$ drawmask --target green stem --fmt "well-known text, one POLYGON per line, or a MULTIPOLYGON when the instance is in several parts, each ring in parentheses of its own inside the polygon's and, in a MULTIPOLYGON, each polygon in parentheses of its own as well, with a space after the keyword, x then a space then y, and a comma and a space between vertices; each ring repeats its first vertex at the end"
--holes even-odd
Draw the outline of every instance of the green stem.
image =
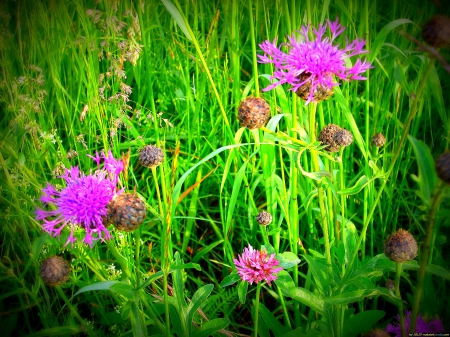
POLYGON ((113 254, 117 262, 119 263, 127 278, 131 280, 131 273, 126 260, 118 251, 115 244, 114 244, 113 240, 106 240, 106 243, 110 252, 113 254))
POLYGON ((355 262, 362 242, 375 210, 381 198, 382 193, 393 170, 402 149, 411 125, 412 120, 416 114, 418 110, 418 103, 422 93, 425 86, 426 80, 431 70, 435 60, 433 58, 429 63, 424 75, 421 80, 421 83, 418 90, 411 109, 411 113, 409 115, 407 120, 404 125, 402 136, 400 142, 397 147, 393 158, 379 190, 365 222, 362 230, 351 259, 347 269, 350 270, 355 262))
POLYGON ((67 306, 73 315, 75 317, 79 320, 82 325, 87 331, 90 337, 91 336, 97 336, 97 335, 92 328, 79 314, 77 310, 71 303, 66 296, 61 286, 56 286, 56 289, 60 296, 64 301, 67 306))
MULTIPOLYGON (((402 263, 400 262, 396 264, 396 268, 395 287, 395 291, 397 298, 401 300, 401 296, 400 289, 399 284, 400 286, 400 281, 402 270, 402 263)), ((403 305, 401 301, 398 307, 400 317, 401 331, 402 337, 406 337, 406 333, 405 326, 404 318, 403 305)))
MULTIPOLYGON (((321 215, 320 220, 323 231, 325 244, 325 255, 327 263, 328 274, 329 274, 331 279, 330 288, 330 295, 333 285, 334 281, 332 275, 331 248, 330 246, 329 231, 327 214, 325 209, 324 194, 322 183, 318 180, 317 185, 318 194, 320 213, 321 215)), ((313 143, 316 141, 315 130, 315 116, 317 104, 312 102, 310 107, 309 124, 310 142, 313 143)), ((315 172, 320 170, 318 153, 315 149, 311 149, 312 158, 315 172)))
MULTIPOLYGON (((251 41, 252 49, 253 70, 253 74, 255 81, 255 97, 259 97, 259 83, 258 68, 256 45, 255 36, 254 21, 252 8, 253 6, 253 1, 249 0, 248 5, 249 10, 250 26, 251 41)), ((255 12, 257 16, 257 11, 255 11, 255 12)), ((257 1, 256 4, 257 6, 257 1)))
POLYGON ((426 229, 425 238, 422 244, 420 264, 420 268, 418 273, 418 277, 417 286, 416 285, 414 300, 411 318, 410 330, 413 334, 415 332, 416 322, 418 316, 422 294, 426 269, 428 263, 428 259, 430 251, 432 236, 433 236, 436 214, 441 198, 443 194, 444 187, 444 183, 440 182, 433 196, 432 202, 428 217, 428 223, 426 229))
POLYGON ((261 286, 262 282, 259 282, 257 285, 255 302, 254 313, 255 316, 254 321, 254 337, 257 337, 258 335, 258 327, 259 309, 259 301, 261 286))

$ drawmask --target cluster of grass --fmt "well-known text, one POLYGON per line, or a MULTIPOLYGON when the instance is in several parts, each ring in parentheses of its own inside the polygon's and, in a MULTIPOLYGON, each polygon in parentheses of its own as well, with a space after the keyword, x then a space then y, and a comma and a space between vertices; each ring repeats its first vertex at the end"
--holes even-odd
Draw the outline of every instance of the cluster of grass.
POLYGON ((431 218, 435 221, 429 263, 424 281, 420 314, 429 318, 439 315, 445 327, 450 328, 449 256, 445 248, 449 237, 449 199, 445 187, 436 192, 440 184, 434 171, 434 159, 449 147, 449 75, 399 31, 419 38, 421 25, 440 9, 438 1, 285 1, 150 1, 6 1, 0 8, 1 117, 0 122, 1 293, 0 320, 4 336, 106 335, 165 336, 253 335, 256 323, 259 336, 353 336, 390 323, 401 307, 411 310, 417 288, 419 263, 411 260, 400 268, 382 255, 385 237, 401 227, 408 230, 422 244, 431 218), (94 167, 89 156, 103 149, 130 161, 120 179, 125 191, 135 192, 146 201, 148 215, 143 225, 133 233, 123 233, 110 227, 113 239, 90 247, 80 243, 64 245, 70 233, 69 229, 56 238, 44 232, 34 213, 47 182, 63 188, 60 176, 66 168, 77 166, 86 173, 94 167), (287 86, 263 93, 274 67, 256 63, 258 44, 266 40, 285 42, 285 36, 306 24, 315 25, 338 16, 348 39, 366 38, 370 68, 367 81, 344 82, 326 102, 306 105, 287 86), (275 284, 254 286, 244 282, 225 287, 233 278, 234 260, 248 244, 277 254, 286 267, 275 284), (273 113, 265 131, 241 128, 236 118, 239 103, 247 96, 264 96, 273 113), (60 287, 48 288, 39 277, 40 261, 52 255, 63 256, 72 266, 70 281, 60 287), (328 154, 316 141, 316 132, 331 122, 351 131, 356 141, 337 154, 328 154), (162 147, 166 158, 160 167, 149 169, 138 164, 138 150, 148 143, 162 147), (269 227, 259 226, 254 217, 263 209, 274 216, 269 227), (371 137, 381 131, 388 141, 379 151, 371 146, 371 137), (384 288, 385 281, 397 275, 396 294, 384 288))

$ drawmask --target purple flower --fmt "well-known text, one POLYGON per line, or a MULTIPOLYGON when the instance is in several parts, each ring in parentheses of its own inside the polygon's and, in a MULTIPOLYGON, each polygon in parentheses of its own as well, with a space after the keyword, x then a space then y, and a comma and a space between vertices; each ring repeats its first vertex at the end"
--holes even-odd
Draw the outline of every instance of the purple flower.
POLYGON ((279 265, 279 261, 275 257, 275 253, 269 256, 265 250, 257 251, 249 244, 248 248, 244 248, 243 254, 238 256, 238 259, 234 259, 235 265, 242 280, 252 284, 253 282, 257 283, 261 281, 266 281, 270 285, 271 281, 277 280, 277 273, 283 269, 275 267, 279 265))
POLYGON ((314 94, 319 89, 327 89, 332 90, 333 86, 340 85, 333 81, 333 75, 342 80, 364 80, 361 74, 371 67, 370 63, 358 59, 352 67, 346 67, 345 60, 352 56, 369 52, 363 49, 366 41, 356 39, 348 45, 348 39, 345 48, 340 49, 338 44, 333 45, 332 42, 345 30, 336 19, 335 23, 327 20, 327 24, 321 24, 317 29, 312 26, 312 31, 315 36, 313 40, 309 40, 310 26, 302 26, 299 40, 295 34, 288 37, 290 43, 284 43, 277 47, 275 39, 272 43, 268 40, 259 45, 264 52, 264 56, 258 55, 261 63, 274 63, 275 69, 272 79, 279 79, 262 91, 270 90, 281 84, 288 83, 292 86, 291 90, 297 92, 301 87, 310 89, 306 104, 314 100, 314 94), (327 26, 331 33, 331 37, 324 37, 327 26), (288 53, 281 51, 282 45, 287 47, 288 53))
MULTIPOLYGON (((415 333, 441 333, 445 332, 445 328, 439 318, 425 321, 423 317, 419 314, 417 318, 416 324, 415 333)), ((387 332, 395 334, 395 337, 401 337, 401 330, 400 317, 398 313, 396 317, 398 322, 399 323, 388 324, 386 328, 387 332)), ((410 326, 411 315, 411 311, 405 311, 405 327, 407 334, 410 326)))
POLYGON ((54 236, 59 236, 64 227, 68 224, 71 228, 71 233, 66 243, 77 241, 74 237, 74 231, 77 226, 82 227, 86 232, 83 242, 92 246, 94 240, 110 239, 111 236, 103 223, 103 219, 107 214, 107 205, 117 191, 118 175, 123 169, 123 163, 119 160, 113 158, 111 150, 106 157, 103 151, 100 155, 96 151, 96 157, 90 156, 97 164, 99 169, 92 174, 86 175, 80 171, 78 167, 73 167, 66 170, 65 174, 61 177, 66 181, 66 187, 59 191, 53 186, 49 184, 42 190, 43 194, 41 200, 45 206, 50 204, 54 206, 51 210, 36 209, 36 220, 43 220, 43 230, 54 236), (100 163, 102 159, 104 162, 104 169, 100 171, 100 163))

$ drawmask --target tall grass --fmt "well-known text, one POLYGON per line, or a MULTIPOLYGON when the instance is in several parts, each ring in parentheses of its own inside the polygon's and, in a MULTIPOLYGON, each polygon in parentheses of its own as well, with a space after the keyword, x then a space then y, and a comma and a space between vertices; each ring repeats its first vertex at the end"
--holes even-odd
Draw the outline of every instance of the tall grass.
MULTIPOLYGON (((238 1, 85 1, 8 1, 0 7, 1 117, 0 125, 1 253, 1 324, 4 336, 102 335, 169 336, 250 335, 271 336, 355 336, 376 327, 385 328, 398 312, 399 297, 383 287, 387 279, 397 277, 404 309, 412 310, 420 266, 414 261, 403 264, 403 273, 396 276, 397 266, 382 255, 384 239, 400 227, 412 233, 420 245, 426 234, 429 217, 433 218, 434 228, 419 313, 428 318, 439 315, 445 327, 450 329, 448 239, 448 189, 438 188, 433 159, 449 148, 449 74, 400 32, 420 38, 421 27, 433 14, 448 11, 437 2, 403 1, 238 1), (62 188, 61 174, 73 165, 88 173, 93 167, 89 156, 103 149, 128 162, 120 178, 121 189, 138 194, 146 203, 148 215, 143 225, 133 233, 123 233, 110 227, 113 239, 90 247, 80 243, 65 245, 70 230, 55 238, 42 231, 42 223, 35 220, 35 209, 42 207, 40 197, 47 182, 62 188), (368 70, 366 81, 343 82, 328 101, 307 105, 285 86, 266 92, 273 66, 257 63, 258 45, 267 39, 287 42, 286 36, 303 25, 316 25, 338 17, 349 40, 365 37, 373 69, 368 70), (234 260, 248 244, 272 252, 286 264, 274 285, 236 283, 234 260), (239 103, 248 96, 264 97, 271 107, 271 121, 261 130, 242 129, 236 117, 239 103), (72 266, 70 281, 60 287, 46 287, 39 276, 40 262, 51 255, 62 255, 72 266), (332 122, 352 132, 355 141, 337 154, 326 153, 317 141, 318 131, 332 122), (162 147, 166 159, 158 168, 148 169, 138 163, 139 150, 148 143, 162 147), (254 217, 263 209, 271 213, 274 221, 267 227, 259 226, 254 217), (372 136, 380 131, 386 136, 387 144, 379 150, 370 145, 372 136)), ((448 50, 442 49, 441 54, 448 59, 448 50)))

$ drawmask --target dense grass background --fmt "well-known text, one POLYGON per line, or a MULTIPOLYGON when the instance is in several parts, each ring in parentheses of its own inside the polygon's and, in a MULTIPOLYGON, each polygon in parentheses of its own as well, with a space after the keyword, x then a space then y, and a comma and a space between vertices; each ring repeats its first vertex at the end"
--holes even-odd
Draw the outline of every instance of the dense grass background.
MULTIPOLYGON (((137 286, 164 267, 164 251, 171 259, 176 251, 186 263, 198 263, 202 270, 186 269, 180 274, 188 299, 204 284, 214 284, 214 290, 202 308, 207 318, 229 318, 226 330, 251 336, 254 326, 251 311, 256 286, 250 286, 246 304, 239 303, 237 286, 223 288, 218 284, 233 270, 233 260, 249 243, 256 248, 269 241, 277 253, 290 251, 301 257, 301 264, 288 270, 297 286, 318 293, 317 281, 304 257, 326 252, 317 199, 314 195, 316 181, 302 174, 296 162, 300 147, 283 139, 283 135, 308 141, 310 108, 285 87, 262 93, 261 89, 268 85, 272 67, 255 63, 255 52, 261 54, 258 44, 278 36, 278 42, 286 42, 285 36, 305 24, 315 25, 338 16, 350 41, 360 36, 367 40, 368 58, 375 67, 368 72, 368 80, 341 84, 339 93, 317 106, 317 130, 332 122, 352 131, 356 141, 339 154, 340 162, 320 151, 325 169, 333 174, 333 180, 323 178, 334 265, 339 244, 334 223, 360 236, 365 224, 369 225, 360 247, 352 246, 362 261, 382 253, 384 239, 397 228, 407 228, 421 243, 425 230, 434 179, 432 160, 449 147, 449 76, 436 61, 425 76, 430 59, 399 31, 420 38, 420 27, 435 13, 449 11, 438 1, 252 1, 180 1, 180 8, 191 31, 186 35, 162 1, 103 1, 6 1, 0 6, 1 118, 0 124, 1 254, 1 283, 0 322, 5 336, 31 335, 36 336, 81 334, 112 335, 139 334, 134 317, 143 317, 150 333, 157 332, 155 318, 164 325, 164 305, 148 303, 163 295, 163 284, 159 280, 147 286, 143 298, 133 301, 116 292, 92 291, 72 297, 82 287, 102 281, 119 280, 137 286), (59 240, 44 233, 33 215, 46 182, 62 184, 58 176, 75 164, 88 173, 94 166, 87 156, 103 149, 111 150, 116 158, 129 155, 129 164, 120 181, 127 191, 135 191, 146 200, 149 215, 141 229, 129 235, 110 228, 114 239, 91 248, 80 244, 63 246, 70 232, 65 230, 59 240), (236 117, 238 104, 246 97, 261 94, 271 106, 272 115, 286 114, 268 123, 280 138, 275 139, 264 132, 241 129, 236 117), (73 271, 69 282, 58 288, 47 288, 39 278, 39 263, 50 255, 61 255, 71 262, 73 271), (167 159, 159 168, 150 171, 137 163, 138 150, 146 144, 155 144, 163 148, 167 159), (254 218, 259 210, 269 210, 275 219, 267 229, 259 227, 254 218), (379 131, 387 137, 387 144, 378 151, 370 146, 371 136, 379 131), (401 137, 416 100, 418 111, 408 131, 412 138, 401 143, 401 137), (378 203, 376 197, 384 178, 378 172, 387 172, 397 150, 398 156, 378 203), (354 188, 350 194, 336 192, 355 185, 364 175, 368 180, 363 189, 354 188), (163 236, 170 224, 171 236, 163 236), (416 95, 424 83, 422 95, 416 95)), ((304 304, 283 295, 279 286, 263 287, 261 301, 285 328, 317 328, 321 316, 304 304)), ((425 316, 439 315, 447 329, 450 325, 448 272, 426 277, 421 312, 425 316)), ((449 271, 449 199, 444 195, 437 215, 430 262, 449 271)), ((386 315, 367 329, 386 326, 399 310, 383 296, 362 297, 339 308, 353 308, 356 313, 372 309, 386 311, 386 315)), ((400 284, 406 310, 411 308, 418 273, 406 270, 400 284)), ((314 171, 310 151, 304 151, 298 161, 306 172, 314 171)), ((393 271, 374 276, 371 282, 382 287, 393 271)), ((262 322, 260 334, 269 336, 267 320, 262 322)), ((448 61, 448 50, 441 51, 448 61)), ((345 319, 354 314, 348 309, 345 319)))

